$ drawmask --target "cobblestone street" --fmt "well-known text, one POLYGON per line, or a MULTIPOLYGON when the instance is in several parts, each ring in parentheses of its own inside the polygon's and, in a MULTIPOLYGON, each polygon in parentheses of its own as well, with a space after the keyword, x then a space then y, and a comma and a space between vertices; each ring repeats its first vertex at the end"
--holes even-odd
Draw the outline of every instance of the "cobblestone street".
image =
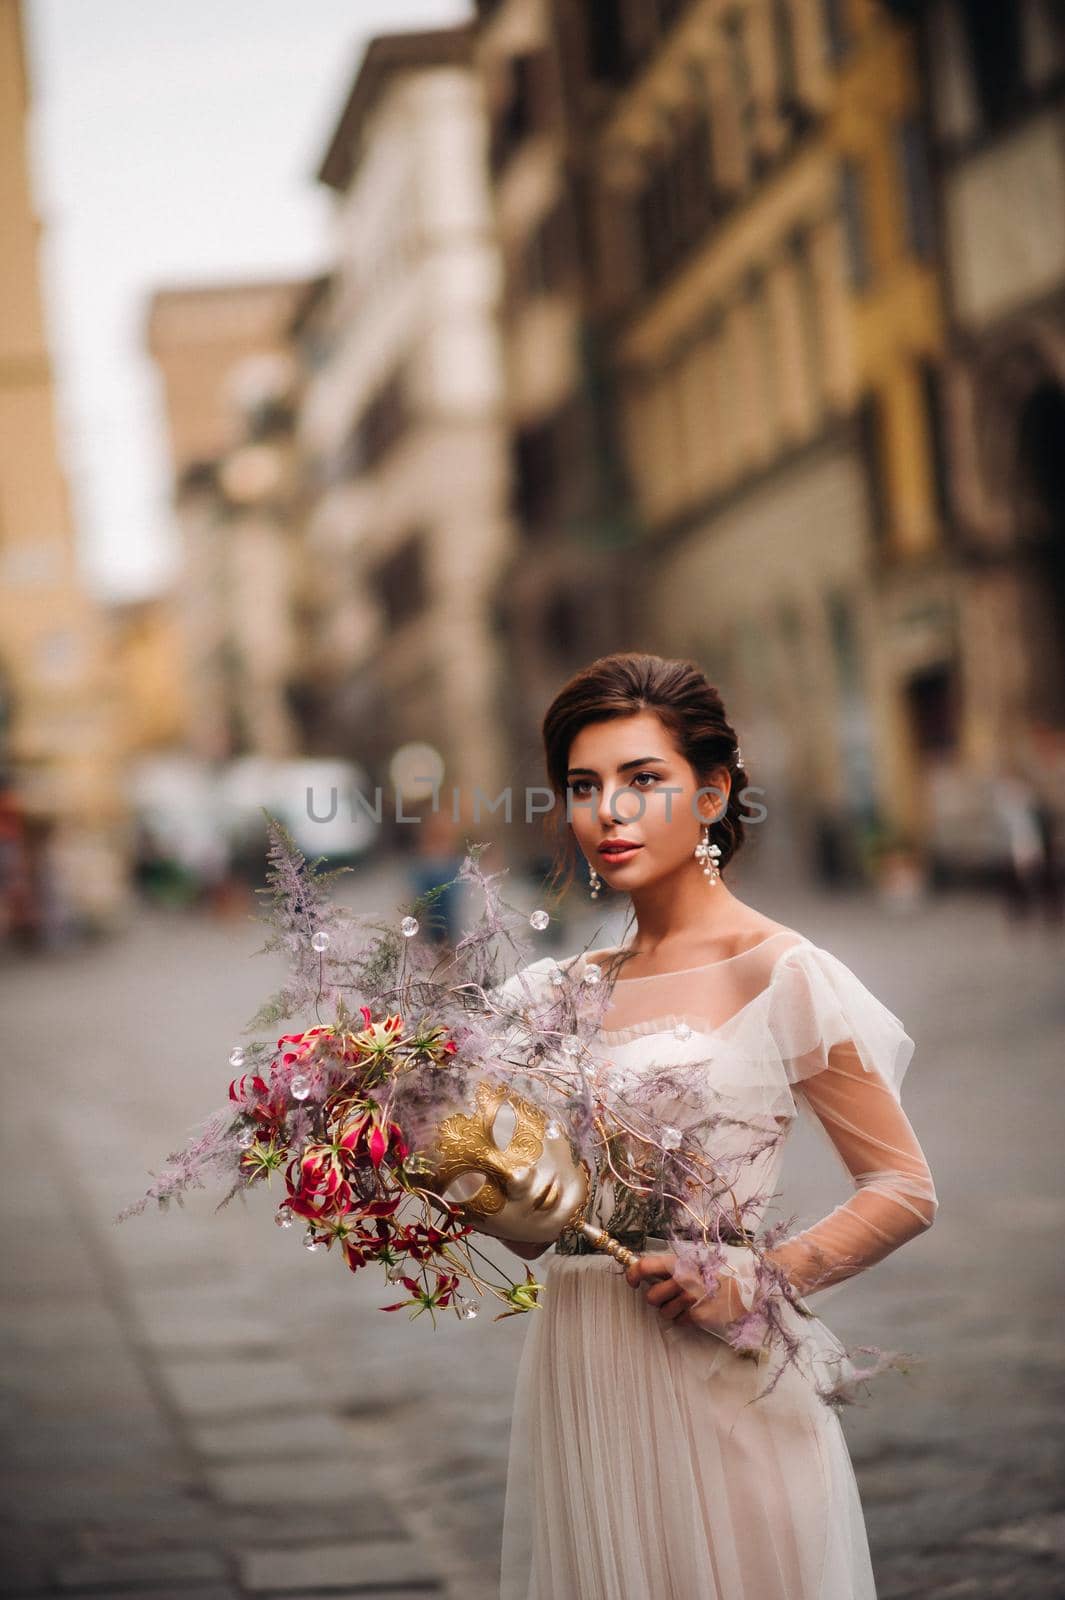
MULTIPOLYGON (((468 1323, 380 1314, 388 1286, 300 1248, 300 1232, 274 1229, 266 1194, 215 1215, 213 1194, 196 1194, 186 1208, 113 1225, 113 1215, 146 1187, 146 1173, 225 1097, 228 1051, 278 975, 251 922, 150 914, 119 942, 34 962, 7 960, 3 968, 5 1108, 4 1591, 13 1594, 204 1600, 318 1594, 491 1600, 496 1591, 510 1402, 525 1318, 468 1323)), ((840 956, 903 1018, 918 1045, 904 1099, 936 1177, 941 1206, 936 1228, 872 1271, 816 1302, 845 1340, 913 1351, 920 1359, 906 1376, 889 1374, 844 1419, 860 1480, 882 1600, 1048 1600, 1065 1592, 1064 1349, 1060 1335, 1065 944, 1060 932, 1008 925, 997 903, 950 895, 909 917, 866 902, 736 888, 738 893, 840 956)), ((847 1193, 839 1164, 804 1132, 794 1143, 789 1207, 807 1218, 847 1193)), ((356 882, 360 907, 388 913, 403 887, 383 873, 356 882)), ((602 925, 568 929, 564 948, 575 948, 602 925)))

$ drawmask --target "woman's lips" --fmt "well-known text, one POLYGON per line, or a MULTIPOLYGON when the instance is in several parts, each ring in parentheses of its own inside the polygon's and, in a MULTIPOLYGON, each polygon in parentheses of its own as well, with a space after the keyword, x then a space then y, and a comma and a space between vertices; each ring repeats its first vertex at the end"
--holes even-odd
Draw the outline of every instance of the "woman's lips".
POLYGON ((602 860, 611 864, 628 860, 638 852, 640 845, 633 845, 622 848, 600 849, 599 853, 602 860))

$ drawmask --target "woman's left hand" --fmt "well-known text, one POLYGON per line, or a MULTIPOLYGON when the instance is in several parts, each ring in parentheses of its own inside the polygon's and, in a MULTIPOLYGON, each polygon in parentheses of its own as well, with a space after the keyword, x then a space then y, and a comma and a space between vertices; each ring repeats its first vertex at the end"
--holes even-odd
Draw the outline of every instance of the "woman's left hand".
POLYGON ((626 1281, 633 1287, 644 1285, 647 1302, 658 1310, 663 1317, 680 1325, 693 1325, 722 1336, 729 1325, 745 1313, 736 1278, 723 1273, 716 1293, 709 1297, 696 1274, 677 1270, 677 1256, 670 1252, 651 1252, 641 1256, 638 1261, 625 1270, 626 1281))

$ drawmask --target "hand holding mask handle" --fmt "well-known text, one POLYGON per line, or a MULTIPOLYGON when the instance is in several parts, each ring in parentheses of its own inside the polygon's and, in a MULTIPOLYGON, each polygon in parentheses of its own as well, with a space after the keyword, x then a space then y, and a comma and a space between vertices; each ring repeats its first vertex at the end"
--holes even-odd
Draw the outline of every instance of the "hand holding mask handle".
POLYGON ((578 1230, 596 1247, 628 1267, 639 1257, 584 1217, 591 1195, 591 1174, 561 1124, 507 1083, 482 1081, 476 1085, 473 1110, 442 1110, 423 1144, 430 1178, 444 1204, 460 1207, 463 1220, 481 1232, 500 1239, 526 1260, 540 1254, 567 1230, 578 1230))
MULTIPOLYGON (((579 1230, 597 1249, 610 1254, 625 1266, 630 1266, 640 1258, 635 1253, 629 1250, 602 1230, 589 1223, 581 1223, 579 1230)), ((513 1253, 526 1260, 537 1259, 550 1247, 550 1243, 534 1244, 527 1241, 502 1239, 502 1241, 513 1253)))

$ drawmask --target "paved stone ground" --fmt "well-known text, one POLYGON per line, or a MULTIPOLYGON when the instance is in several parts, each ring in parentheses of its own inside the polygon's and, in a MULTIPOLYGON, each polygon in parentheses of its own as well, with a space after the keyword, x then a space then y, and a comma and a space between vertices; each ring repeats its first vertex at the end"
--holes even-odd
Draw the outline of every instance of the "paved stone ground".
MULTIPOLYGON (((272 1227, 267 1196, 214 1215, 211 1197, 114 1227, 113 1213, 143 1189, 146 1171, 225 1096, 228 1049, 275 975, 249 923, 146 914, 131 937, 85 952, 0 967, 4 1049, 5 1312, 2 1332, 4 1455, 1 1593, 195 1600, 323 1595, 492 1597, 496 1591, 510 1399, 525 1320, 440 1321, 438 1330, 375 1310, 389 1292, 272 1227)), ((1065 1492, 1062 1488, 1063 1349, 1059 1331, 1065 938, 1007 924, 996 905, 948 897, 907 918, 870 902, 745 887, 736 891, 843 957, 906 1021, 919 1043, 905 1099, 936 1174, 942 1205, 935 1229, 874 1270, 820 1299, 819 1310, 846 1340, 915 1350, 923 1360, 907 1377, 891 1375, 845 1416, 873 1545, 881 1600, 1045 1600, 1065 1594, 1065 1492)), ((805 1216, 846 1193, 837 1168, 810 1139, 792 1151, 792 1197, 805 1216)), ((609 942, 618 925, 587 911, 562 943, 609 942)), ((364 904, 388 911, 399 889, 382 872, 356 885, 364 904)))

